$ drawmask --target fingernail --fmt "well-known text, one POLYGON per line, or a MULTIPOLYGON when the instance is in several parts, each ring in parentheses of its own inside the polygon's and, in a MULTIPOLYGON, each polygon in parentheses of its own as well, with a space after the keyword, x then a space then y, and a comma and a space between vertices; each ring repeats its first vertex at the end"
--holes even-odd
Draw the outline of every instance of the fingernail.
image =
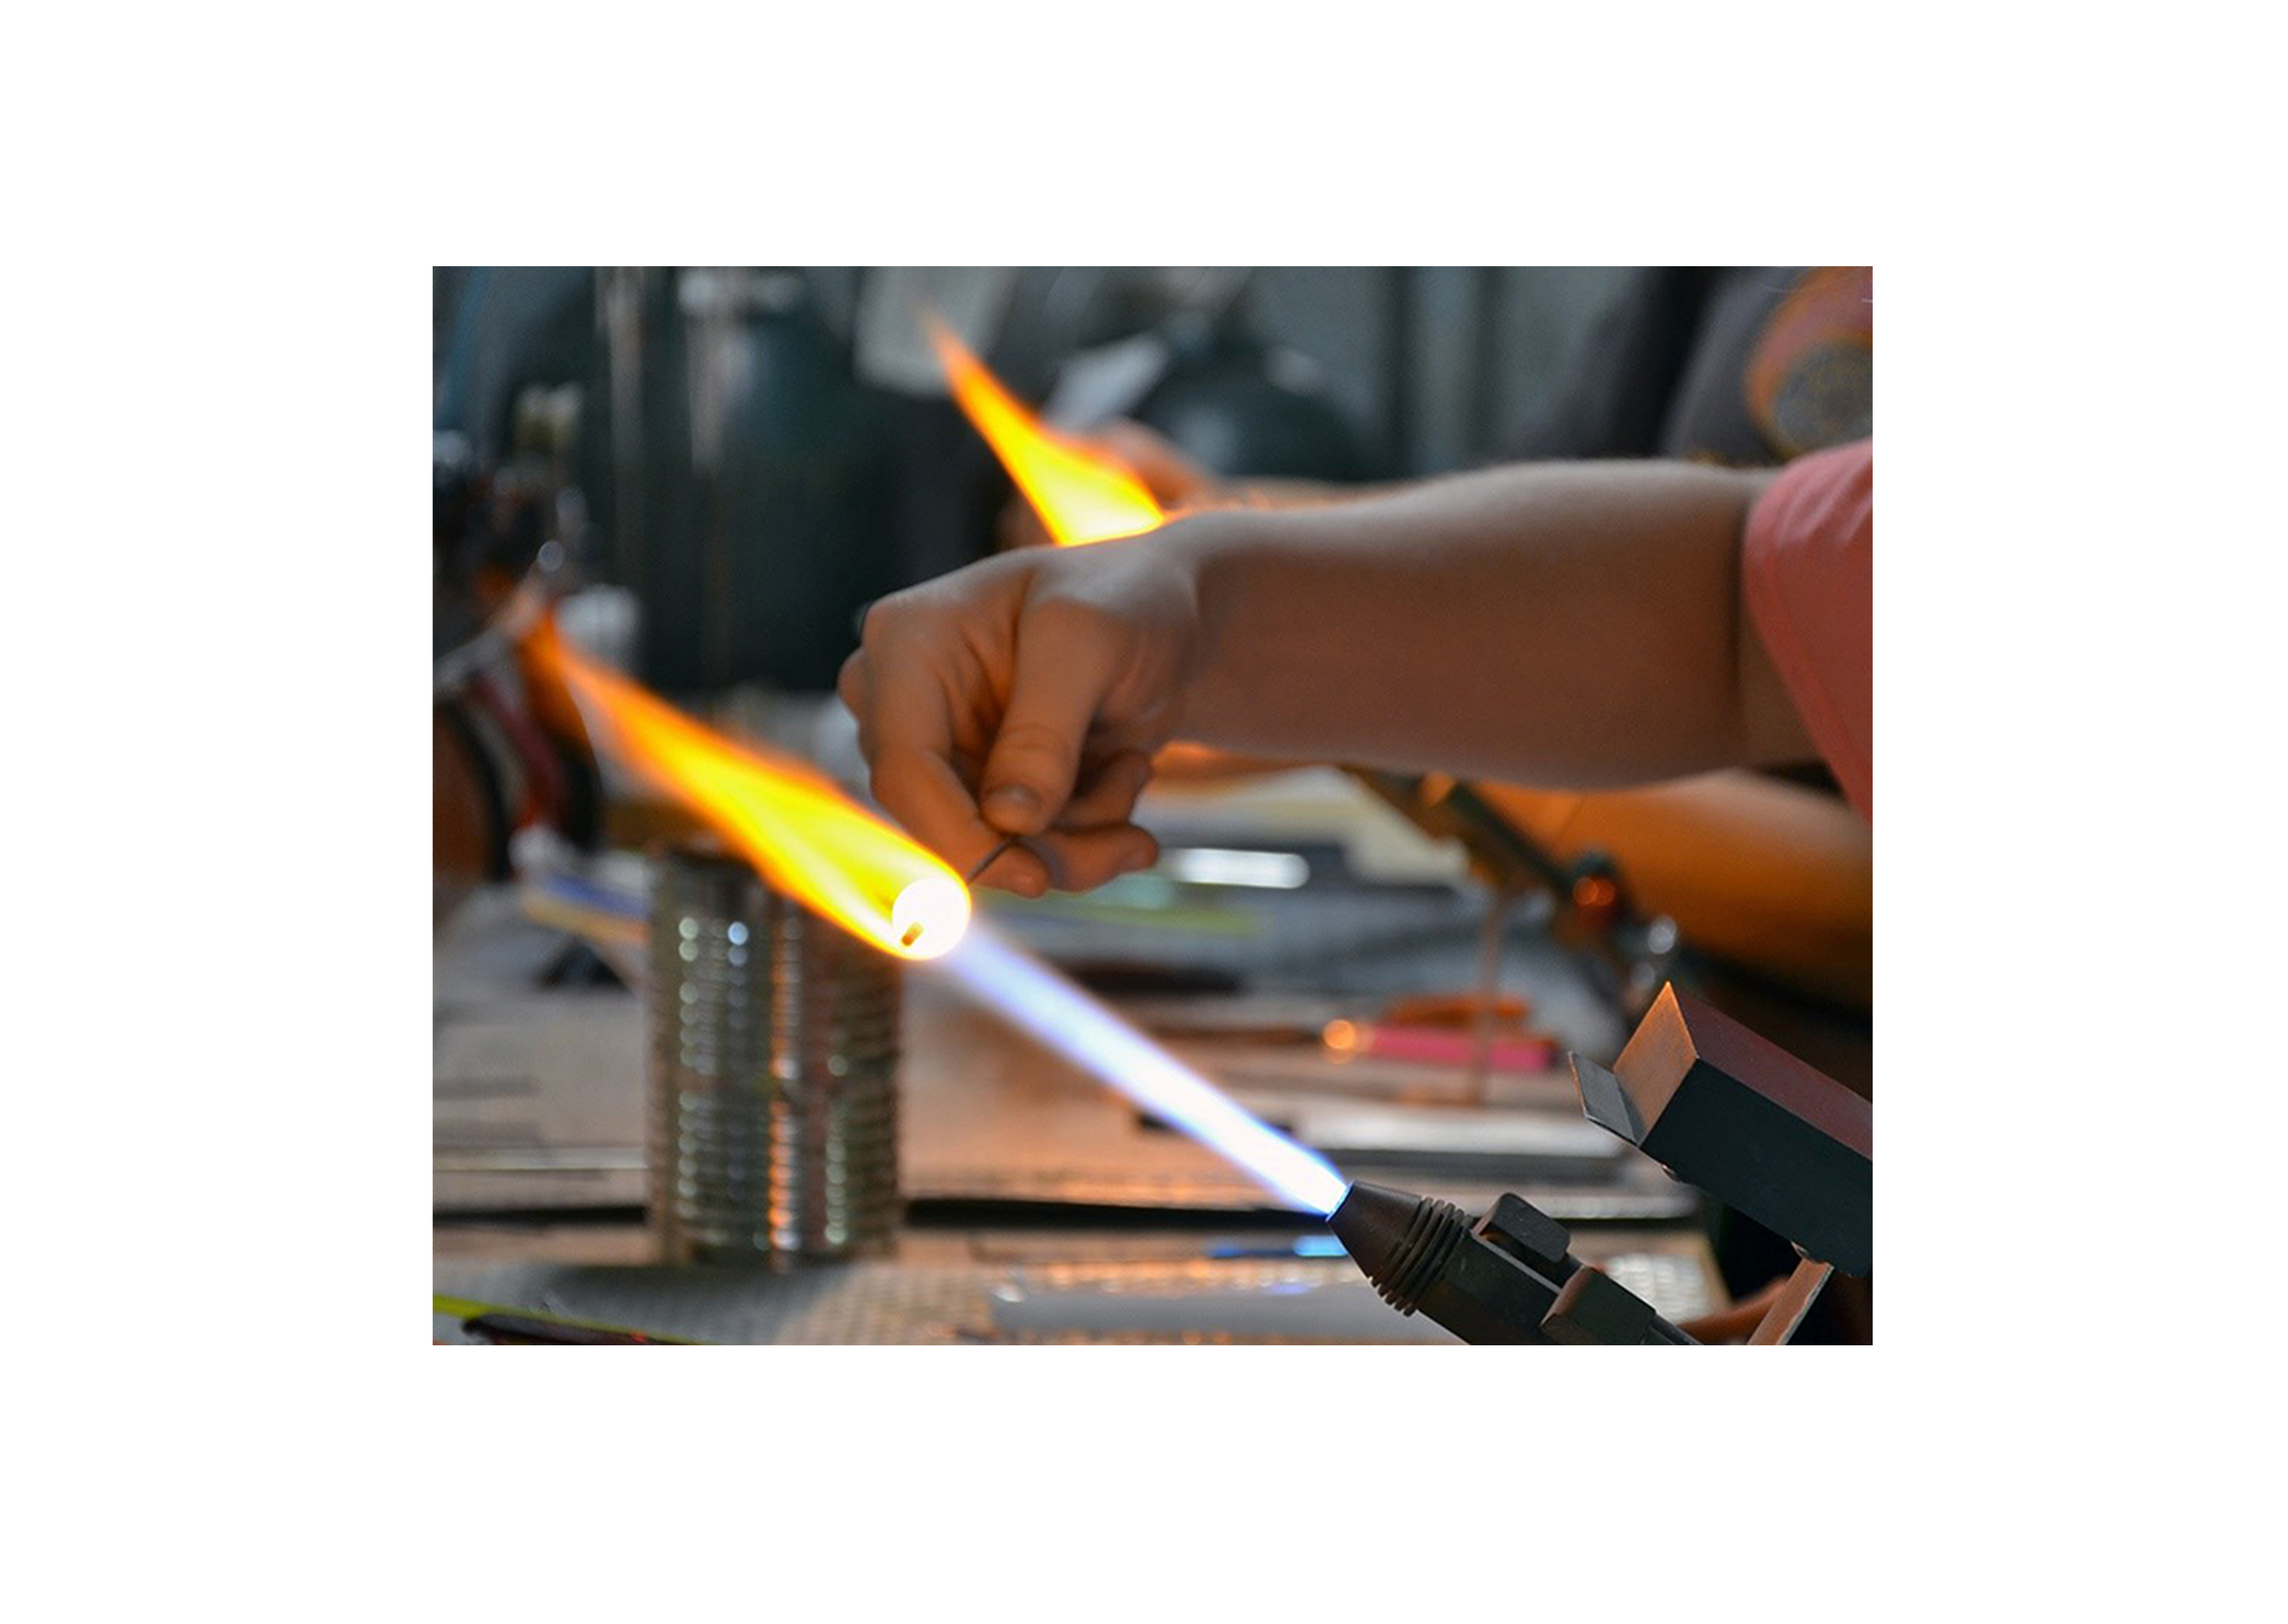
POLYGON ((1040 797, 1030 788, 1021 785, 1010 784, 999 787, 989 791, 984 798, 984 810, 990 814, 997 814, 1004 828, 1007 828, 1010 820, 1022 822, 1029 827, 1037 821, 1043 811, 1040 797))

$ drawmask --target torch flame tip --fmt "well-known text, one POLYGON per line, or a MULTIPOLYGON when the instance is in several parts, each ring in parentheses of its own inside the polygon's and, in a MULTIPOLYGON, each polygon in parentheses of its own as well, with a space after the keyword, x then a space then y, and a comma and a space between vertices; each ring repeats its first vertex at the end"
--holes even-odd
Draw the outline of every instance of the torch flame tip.
POLYGON ((1140 479, 1117 459, 1057 434, 1019 402, 941 320, 926 311, 922 320, 943 366, 955 401, 990 447, 1038 515, 1056 545, 1078 545, 1135 535, 1156 528, 1165 519, 1164 511, 1140 479))
POLYGON ((934 958, 952 949, 968 927, 971 907, 968 891, 943 860, 846 795, 826 774, 802 760, 735 741, 679 711, 632 680, 592 664, 557 638, 536 645, 580 704, 602 725, 596 735, 623 766, 689 809, 772 886, 882 951, 910 959, 934 958))

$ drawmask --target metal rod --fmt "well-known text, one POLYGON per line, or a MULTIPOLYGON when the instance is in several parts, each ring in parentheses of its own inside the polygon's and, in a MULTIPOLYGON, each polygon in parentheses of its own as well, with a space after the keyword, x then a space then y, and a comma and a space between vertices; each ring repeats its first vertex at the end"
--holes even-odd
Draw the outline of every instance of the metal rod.
POLYGON ((983 874, 1003 855, 1013 848, 1022 844, 1021 837, 1010 836, 1004 838, 989 851, 985 857, 965 876, 965 884, 973 888, 983 874))
POLYGON ((1780 1345, 1790 1342, 1833 1271, 1831 1265, 1807 1258, 1799 1264, 1748 1339, 1749 1345, 1780 1345))

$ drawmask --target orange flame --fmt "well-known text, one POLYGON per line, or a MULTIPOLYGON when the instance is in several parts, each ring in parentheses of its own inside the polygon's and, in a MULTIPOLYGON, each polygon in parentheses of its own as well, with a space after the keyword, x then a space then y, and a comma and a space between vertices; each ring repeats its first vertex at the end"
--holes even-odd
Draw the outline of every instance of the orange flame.
POLYGON ((957 405, 990 445, 1059 546, 1084 544, 1140 534, 1160 526, 1166 514, 1144 484, 1118 462, 1053 433, 1021 406, 943 323, 933 317, 925 319, 957 405))
POLYGON ((532 636, 533 650, 565 683, 584 712, 602 724, 600 740, 621 765, 688 806, 754 865, 772 885, 887 953, 915 960, 935 958, 957 945, 969 923, 972 902, 963 880, 940 859, 848 798, 832 781, 805 763, 735 742, 673 709, 643 688, 580 657, 544 622, 532 636))

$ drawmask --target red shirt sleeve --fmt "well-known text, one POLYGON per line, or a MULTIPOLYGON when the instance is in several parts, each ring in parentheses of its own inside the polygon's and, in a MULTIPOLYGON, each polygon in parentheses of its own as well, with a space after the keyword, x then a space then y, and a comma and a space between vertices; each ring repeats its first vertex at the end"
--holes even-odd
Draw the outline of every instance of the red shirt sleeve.
POLYGON ((1754 626, 1813 739, 1855 809, 1871 821, 1872 646, 1871 604, 1872 446, 1870 439, 1808 456, 1791 463, 1763 494, 1749 518, 1744 551, 1744 589, 1754 626))

